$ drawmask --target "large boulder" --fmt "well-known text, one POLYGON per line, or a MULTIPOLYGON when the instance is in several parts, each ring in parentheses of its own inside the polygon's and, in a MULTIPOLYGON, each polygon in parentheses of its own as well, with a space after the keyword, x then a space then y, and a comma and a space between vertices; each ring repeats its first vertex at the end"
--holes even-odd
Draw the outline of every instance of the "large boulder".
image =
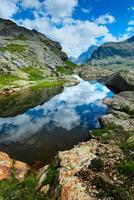
POLYGON ((82 79, 87 80, 99 80, 97 81, 101 80, 102 81, 107 79, 113 72, 110 70, 102 68, 93 67, 87 64, 88 65, 84 65, 80 67, 78 67, 74 70, 74 74, 78 74, 82 79))
POLYGON ((61 200, 94 200, 87 189, 87 185, 81 180, 80 180, 78 176, 76 176, 80 171, 82 169, 89 166, 90 165, 92 160, 96 157, 96 152, 99 144, 98 141, 92 139, 91 141, 85 143, 81 143, 73 148, 73 149, 61 152, 58 153, 58 157, 56 158, 55 165, 54 163, 39 170, 37 177, 38 182, 37 189, 38 189, 47 195, 49 195, 51 200, 60 199, 58 198, 59 196, 61 200), (51 176, 53 182, 49 180, 51 176))
POLYGON ((111 87, 117 89, 121 91, 133 91, 134 89, 134 71, 130 70, 120 70, 122 71, 117 72, 110 76, 110 78, 106 80, 105 84, 107 85, 105 86, 111 87))
POLYGON ((108 105, 109 107, 110 105, 110 113, 106 115, 100 117, 99 120, 102 127, 105 127, 112 123, 122 127, 126 130, 129 131, 134 131, 134 91, 124 91, 126 92, 122 92, 117 95, 114 96, 113 99, 105 99, 104 98, 103 103, 108 105))

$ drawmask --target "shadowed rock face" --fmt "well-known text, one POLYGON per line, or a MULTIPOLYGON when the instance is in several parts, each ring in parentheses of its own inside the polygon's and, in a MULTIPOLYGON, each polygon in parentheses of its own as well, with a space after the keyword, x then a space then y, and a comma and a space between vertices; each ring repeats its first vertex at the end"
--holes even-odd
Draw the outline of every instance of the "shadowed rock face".
POLYGON ((22 92, 7 96, 3 97, 2 95, 0 98, 0 117, 9 117, 16 116, 16 115, 24 113, 27 109, 32 108, 45 102, 46 101, 47 101, 54 96, 59 93, 62 92, 63 88, 61 87, 56 87, 52 88, 47 88, 35 90, 33 89, 29 89, 25 90, 22 92))
POLYGON ((50 71, 56 67, 54 66, 62 66, 64 65, 64 61, 67 59, 67 55, 63 52, 61 51, 62 47, 61 47, 60 43, 53 41, 49 39, 44 35, 34 30, 30 30, 24 27, 19 26, 13 22, 9 20, 1 19, 0 17, 0 68, 1 72, 5 72, 14 71, 21 68, 26 67, 31 67, 29 66, 42 68, 49 72, 50 71))
POLYGON ((104 99, 104 103, 110 106, 110 114, 105 115, 99 118, 101 119, 99 120, 102 127, 105 127, 111 123, 115 124, 124 128, 125 130, 130 131, 134 131, 134 120, 133 116, 134 112, 134 91, 124 91, 126 92, 122 92, 117 95, 115 95, 113 99, 104 99))
POLYGON ((134 66, 134 36, 129 39, 125 41, 121 42, 113 42, 107 43, 101 46, 92 54, 91 58, 88 63, 89 63, 95 66, 108 67, 112 68, 127 67, 133 68, 134 66))
POLYGON ((134 89, 134 71, 130 71, 126 70, 124 71, 120 71, 116 73, 115 73, 108 78, 105 83, 106 85, 120 90, 121 91, 133 91, 134 89))

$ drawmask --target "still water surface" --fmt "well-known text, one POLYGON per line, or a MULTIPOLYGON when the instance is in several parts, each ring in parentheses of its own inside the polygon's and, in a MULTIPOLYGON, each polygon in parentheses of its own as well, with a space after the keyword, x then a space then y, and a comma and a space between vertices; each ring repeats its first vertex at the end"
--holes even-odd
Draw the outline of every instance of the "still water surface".
MULTIPOLYGON (((61 89, 57 90, 57 95, 50 90, 44 91, 34 91, 34 93, 30 93, 30 96, 23 95, 23 105, 18 106, 18 101, 21 102, 21 96, 12 98, 8 103, 4 103, 4 109, 2 111, 3 105, 0 105, 0 149, 5 151, 15 158, 32 164, 36 160, 41 160, 45 164, 49 162, 59 150, 63 150, 71 148, 75 144, 81 141, 85 141, 90 138, 89 131, 94 128, 99 128, 98 117, 107 113, 108 109, 107 106, 101 103, 101 100, 106 97, 112 97, 112 92, 108 88, 101 84, 95 81, 84 81, 80 78, 80 83, 76 86, 66 88, 62 91, 61 89), (14 104, 11 102, 15 102, 14 104)), ((1 100, 0 104, 2 104, 1 100)))

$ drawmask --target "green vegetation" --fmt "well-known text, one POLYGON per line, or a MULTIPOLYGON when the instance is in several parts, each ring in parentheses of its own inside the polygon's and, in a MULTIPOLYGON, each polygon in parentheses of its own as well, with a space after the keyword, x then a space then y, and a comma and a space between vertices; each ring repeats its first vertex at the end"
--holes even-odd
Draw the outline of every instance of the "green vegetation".
POLYGON ((32 67, 24 67, 26 68, 22 69, 22 71, 28 74, 30 82, 31 81, 38 81, 43 79, 44 78, 42 74, 43 74, 43 72, 40 68, 32 67))
POLYGON ((48 170, 47 171, 46 179, 43 181, 43 185, 51 184, 49 185, 52 186, 54 182, 57 175, 57 170, 58 166, 57 159, 56 157, 51 163, 49 166, 48 170))
POLYGON ((46 80, 42 81, 36 82, 38 83, 30 88, 33 90, 35 90, 47 87, 58 87, 63 86, 64 82, 63 80, 56 80, 58 81, 54 80, 46 80))
POLYGON ((46 178, 43 182, 43 185, 48 185, 48 184, 50 185, 50 189, 47 193, 46 200, 55 199, 59 200, 60 198, 60 185, 59 187, 57 181, 58 181, 56 177, 58 177, 58 170, 57 170, 59 166, 59 162, 57 157, 55 157, 55 158, 51 163, 49 166, 48 170, 47 171, 46 178), (51 189, 54 187, 56 186, 56 189, 54 193, 52 192, 51 194, 51 189))
POLYGON ((91 168, 95 171, 99 172, 103 170, 104 166, 104 161, 99 157, 95 158, 94 160, 92 160, 91 164, 91 168))
POLYGON ((17 36, 13 39, 18 40, 26 40, 26 37, 22 34, 21 34, 17 36))
POLYGON ((9 44, 4 47, 0 47, 0 51, 8 51, 12 53, 14 52, 23 53, 21 52, 25 51, 25 46, 16 44, 9 44))
POLYGON ((115 185, 111 182, 109 182, 101 177, 96 177, 93 181, 93 185, 94 183, 99 190, 100 188, 100 191, 98 195, 99 199, 103 199, 105 197, 109 198, 113 197, 116 200, 132 200, 132 196, 131 195, 128 191, 128 189, 122 186, 119 186, 115 185))
POLYGON ((69 61, 65 61, 65 65, 69 67, 68 68, 72 69, 72 70, 76 68, 78 66, 76 64, 68 60, 69 61))
POLYGON ((112 138, 113 136, 113 132, 117 133, 116 132, 121 128, 116 126, 117 125, 111 124, 110 125, 104 128, 105 129, 101 129, 93 130, 92 135, 92 136, 100 140, 105 143, 109 142, 112 138))
POLYGON ((70 61, 65 61, 65 66, 57 66, 56 69, 57 67, 57 72, 63 74, 67 75, 72 74, 73 70, 75 69, 77 65, 73 63, 70 61))
POLYGON ((117 165, 119 171, 125 175, 128 176, 134 176, 134 160, 129 161, 123 162, 122 162, 117 165))
POLYGON ((43 70, 39 68, 33 67, 26 67, 20 70, 20 73, 19 72, 18 70, 18 76, 16 75, 17 76, 10 74, 0 74, 0 89, 5 89, 13 87, 20 87, 19 83, 16 82, 19 80, 24 80, 30 83, 32 81, 36 82, 35 83, 35 86, 32 87, 33 90, 36 89, 47 87, 50 87, 63 86, 64 82, 62 79, 57 79, 53 77, 50 77, 44 78, 43 74, 43 70), (22 76, 21 78, 21 74, 24 75, 26 74, 29 80, 25 79, 25 75, 24 77, 22 76), (20 78, 19 75, 19 73, 20 74, 20 78))
POLYGON ((4 88, 8 88, 9 86, 13 85, 14 81, 20 80, 17 76, 9 75, 11 74, 6 74, 4 75, 0 75, 0 89, 4 88))
POLYGON ((33 200, 42 200, 44 199, 42 195, 37 192, 35 188, 36 186, 36 181, 35 174, 34 173, 28 174, 24 181, 17 181, 19 180, 12 178, 14 179, 8 180, 4 180, 0 182, 0 200, 33 200))

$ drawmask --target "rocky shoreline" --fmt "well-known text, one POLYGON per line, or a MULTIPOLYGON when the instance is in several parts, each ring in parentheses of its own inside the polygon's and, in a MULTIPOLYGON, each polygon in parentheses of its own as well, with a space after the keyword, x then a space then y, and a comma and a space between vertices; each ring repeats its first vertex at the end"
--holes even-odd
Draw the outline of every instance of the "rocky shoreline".
MULTIPOLYGON (((134 172, 134 100, 134 90, 121 92, 113 97, 113 99, 104 99, 103 103, 107 104, 110 108, 108 114, 99 118, 101 129, 91 131, 90 133, 92 137, 90 141, 80 143, 71 150, 60 152, 50 164, 36 171, 33 176, 36 180, 36 183, 33 188, 35 192, 39 193, 40 197, 39 199, 49 199, 54 200, 58 199, 65 200, 88 200, 109 199, 130 200, 134 199, 134 178, 133 180, 134 172)), ((19 162, 19 168, 15 167, 8 163, 17 163, 8 157, 9 156, 1 152, 0 155, 0 180, 7 178, 11 180, 11 175, 14 168, 15 172, 15 178, 20 182, 25 181, 28 171, 31 170, 26 164, 19 162)))
POLYGON ((92 137, 90 141, 79 144, 72 149, 68 151, 60 152, 56 158, 55 164, 54 168, 51 168, 51 165, 41 169, 38 179, 41 190, 51 199, 54 200, 58 197, 63 200, 81 200, 116 199, 123 200, 130 199, 130 200, 134 198, 134 183, 133 179, 134 173, 134 134, 133 99, 133 90, 128 92, 122 92, 117 95, 115 95, 113 99, 104 99, 103 102, 110 106, 110 113, 100 118, 102 128, 98 130, 94 130, 90 133, 92 137), (46 178, 51 176, 54 178, 52 182, 46 178), (123 107, 128 106, 126 110, 123 107))
MULTIPOLYGON (((39 197, 34 199, 57 200, 55 199, 68 200, 96 200, 100 199, 105 200, 130 200, 134 199, 134 126, 134 96, 133 85, 130 91, 130 85, 132 83, 132 77, 126 75, 124 80, 126 90, 122 89, 123 90, 112 98, 114 99, 104 99, 103 103, 107 104, 110 108, 108 114, 99 118, 99 120, 102 128, 97 130, 93 130, 89 133, 92 137, 90 141, 80 143, 70 150, 59 152, 53 161, 49 164, 40 169, 36 170, 32 175, 32 179, 36 180, 29 190, 29 181, 27 184, 28 171, 31 172, 32 170, 29 166, 21 162, 13 161, 7 154, 0 152, 0 188, 2 188, 4 180, 9 179, 11 184, 21 184, 27 192, 32 191, 39 197), (16 162, 19 164, 16 166, 16 162), (129 91, 127 91, 128 87, 129 91)), ((0 190, 0 196, 3 200, 6 194, 0 189, 0 190)), ((20 189, 16 187, 17 198, 20 197, 20 189)), ((8 196, 11 200, 11 194, 9 191, 8 196)), ((111 82, 114 76, 112 74, 111 82)))

